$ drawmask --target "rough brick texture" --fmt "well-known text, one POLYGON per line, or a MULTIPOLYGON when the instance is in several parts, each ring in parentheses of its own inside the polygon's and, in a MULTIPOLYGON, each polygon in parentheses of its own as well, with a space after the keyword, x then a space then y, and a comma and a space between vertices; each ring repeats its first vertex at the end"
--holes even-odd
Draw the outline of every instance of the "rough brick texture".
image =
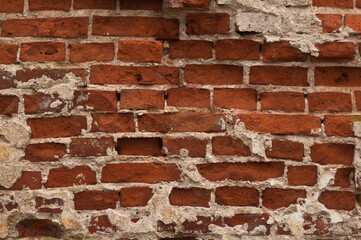
POLYGON ((262 240, 331 240, 361 239, 360 211, 361 207, 361 55, 361 0, 0 0, 0 239, 26 239, 205 240, 237 239, 262 240))

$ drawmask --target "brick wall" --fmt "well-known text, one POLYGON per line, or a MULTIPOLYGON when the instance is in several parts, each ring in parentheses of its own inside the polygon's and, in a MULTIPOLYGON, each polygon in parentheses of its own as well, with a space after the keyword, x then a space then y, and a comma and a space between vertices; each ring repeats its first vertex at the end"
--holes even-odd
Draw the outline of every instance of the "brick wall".
POLYGON ((360 211, 361 169, 360 153, 361 145, 361 56, 361 0, 105 0, 0 0, 0 238, 49 237, 64 239, 112 239, 143 240, 164 239, 351 239, 359 239, 361 235, 360 211))

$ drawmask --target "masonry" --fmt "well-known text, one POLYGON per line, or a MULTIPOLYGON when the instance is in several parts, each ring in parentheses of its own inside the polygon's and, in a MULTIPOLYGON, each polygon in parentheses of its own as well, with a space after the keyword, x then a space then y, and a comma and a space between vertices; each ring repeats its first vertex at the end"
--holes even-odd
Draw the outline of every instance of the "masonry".
POLYGON ((204 240, 265 239, 361 239, 360 209, 361 177, 361 64, 361 0, 45 0, 0 0, 0 239, 30 238, 79 240, 85 239, 151 240, 155 239, 204 240))

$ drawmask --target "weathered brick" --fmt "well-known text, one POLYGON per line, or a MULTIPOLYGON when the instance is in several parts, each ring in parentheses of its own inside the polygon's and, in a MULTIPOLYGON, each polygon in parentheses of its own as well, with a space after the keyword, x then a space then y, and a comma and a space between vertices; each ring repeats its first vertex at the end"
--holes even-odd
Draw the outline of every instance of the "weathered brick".
POLYGON ((167 90, 167 106, 185 107, 210 108, 210 92, 208 89, 190 88, 175 88, 167 90))
POLYGON ((80 107, 86 109, 86 110, 97 111, 116 112, 117 110, 117 103, 118 99, 116 91, 112 91, 92 90, 85 90, 77 91, 79 90, 75 91, 74 90, 74 95, 73 104, 74 108, 76 108, 80 107))
POLYGON ((29 10, 32 11, 52 11, 50 10, 59 11, 69 11, 71 6, 71 0, 51 0, 53 1, 45 0, 29 0, 29 10))
POLYGON ((120 9, 135 10, 161 10, 163 1, 161 0, 119 0, 120 9))
POLYGON ((70 117, 66 117, 44 118, 32 118, 27 120, 27 124, 30 126, 32 133, 32 138, 49 138, 68 137, 73 136, 80 135, 82 130, 87 128, 86 118, 82 116, 72 116, 70 117))
POLYGON ((232 155, 247 156, 251 156, 251 152, 249 147, 241 140, 239 139, 235 139, 230 136, 217 136, 212 138, 212 153, 215 155, 232 155))
POLYGON ((25 219, 16 224, 16 228, 19 234, 20 239, 21 238, 34 238, 45 237, 60 238, 64 234, 63 233, 59 225, 54 222, 50 220, 44 219, 25 219))
POLYGON ((198 170, 201 175, 205 178, 211 181, 233 180, 238 181, 263 181, 272 178, 276 178, 280 177, 284 175, 284 162, 269 162, 265 163, 251 162, 246 163, 211 163, 201 164, 197 165, 198 170), (265 168, 268 171, 264 171, 265 168))
POLYGON ((75 210, 96 210, 115 209, 116 207, 116 203, 118 200, 118 192, 116 191, 86 191, 82 192, 79 192, 74 194, 74 202, 75 210))
POLYGON ((284 139, 272 139, 272 146, 271 148, 266 150, 266 156, 270 158, 279 158, 297 160, 302 161, 304 152, 304 148, 303 143, 297 142, 292 141, 284 139))
POLYGON ((259 191, 253 188, 243 187, 229 187, 225 186, 227 187, 220 187, 216 188, 215 195, 215 202, 220 205, 241 206, 253 206, 257 207, 259 204, 259 191))
POLYGON ((107 233, 107 234, 111 233, 116 232, 116 227, 111 224, 107 215, 102 215, 100 216, 92 216, 91 219, 88 229, 91 234, 99 232, 107 233))
POLYGON ((213 43, 209 41, 195 40, 183 40, 181 41, 173 41, 169 42, 169 58, 186 58, 195 59, 199 58, 208 59, 212 58, 212 53, 213 43))
POLYGON ((92 32, 94 35, 117 36, 147 37, 152 37, 158 39, 167 39, 167 40, 179 38, 179 20, 177 19, 154 18, 150 17, 119 17, 97 16, 93 16, 93 28, 92 32))
POLYGON ((352 109, 351 94, 347 93, 331 92, 316 92, 312 93, 309 93, 308 95, 309 109, 311 112, 320 111, 345 112, 350 112, 352 109))
POLYGON ((129 188, 122 188, 120 192, 120 203, 122 207, 131 207, 146 206, 153 195, 153 191, 151 188, 145 187, 131 187, 129 188))
POLYGON ((356 33, 360 34, 361 32, 361 27, 359 23, 360 23, 361 19, 361 15, 350 14, 346 14, 345 17, 345 25, 350 28, 356 33))
POLYGON ((169 200, 171 205, 182 206, 203 207, 209 207, 209 203, 211 196, 211 190, 200 188, 173 188, 169 196, 169 200))
POLYGON ((250 78, 249 80, 251 84, 262 85, 273 85, 296 86, 309 86, 307 79, 307 68, 297 67, 272 66, 271 66, 255 66, 251 67, 250 74, 250 78))
POLYGON ((257 108, 257 91, 253 89, 238 89, 234 88, 230 89, 222 88, 215 88, 213 94, 213 106, 216 108, 229 108, 242 109, 246 110, 255 111, 257 108))
POLYGON ((86 38, 88 30, 88 17, 72 17, 70 18, 50 18, 28 19, 14 19, 4 20, 2 23, 2 28, 1 37, 23 37, 27 36, 36 37, 45 37, 68 38, 86 38))
POLYGON ((26 114, 46 113, 53 112, 61 112, 67 105, 65 101, 59 98, 58 94, 51 94, 53 95, 46 94, 42 94, 40 95, 25 95, 24 98, 24 105, 25 109, 24 110, 26 114))
POLYGON ((243 67, 234 65, 186 65, 184 71, 184 78, 187 83, 196 84, 202 84, 221 85, 238 84, 242 84, 243 80, 243 67))
POLYGON ((325 191, 321 193, 319 198, 318 201, 323 204, 326 208, 330 209, 341 210, 345 210, 349 211, 355 208, 355 197, 353 193, 348 191, 325 191))
POLYGON ((72 156, 80 157, 95 156, 106 156, 109 148, 109 152, 110 151, 114 150, 114 142, 113 138, 109 137, 104 137, 102 138, 75 138, 71 139, 71 142, 69 148, 71 157, 72 156))
POLYGON ((63 210, 64 202, 62 199, 56 198, 48 199, 41 197, 36 197, 35 200, 35 208, 38 212, 47 213, 61 213, 63 210))
POLYGON ((325 133, 329 136, 338 136, 353 137, 354 135, 354 122, 359 118, 356 116, 338 116, 326 115, 324 118, 325 133))
POLYGON ((135 127, 133 114, 129 113, 116 113, 112 114, 92 114, 92 118, 93 120, 91 128, 91 132, 106 132, 110 133, 125 132, 133 132, 135 131, 135 127))
POLYGON ((181 112, 177 113, 155 114, 145 114, 138 117, 139 130, 141 131, 166 133, 169 132, 220 132, 225 130, 223 124, 224 119, 222 115, 218 114, 209 113, 187 112, 181 112))
POLYGON ((250 40, 244 39, 231 39, 227 40, 218 40, 216 43, 215 51, 216 55, 216 59, 220 59, 223 60, 227 59, 232 60, 259 60, 260 58, 260 44, 261 43, 250 40))
POLYGON ((120 95, 120 108, 123 109, 147 109, 145 110, 154 109, 162 109, 164 108, 165 100, 164 91, 155 90, 139 89, 122 89, 120 95))
POLYGON ((55 143, 40 143, 38 144, 31 144, 26 147, 25 152, 25 159, 26 159, 32 162, 42 162, 57 161, 61 158, 66 154, 66 150, 67 148, 65 144, 55 143))
POLYGON ((311 56, 311 61, 316 62, 342 62, 353 61, 355 57, 355 44, 352 42, 326 42, 328 43, 318 44, 315 45, 318 50, 319 55, 317 57, 313 56, 311 56))
POLYGON ((313 162, 318 163, 323 165, 328 164, 336 164, 351 165, 353 161, 354 153, 354 145, 348 144, 325 143, 317 143, 312 146, 311 147, 311 153, 310 155, 313 162))
POLYGON ((2 95, 0 95, 0 114, 14 114, 18 113, 18 109, 19 101, 18 97, 14 96, 2 95))
POLYGON ((316 14, 316 15, 322 22, 322 28, 324 33, 339 32, 339 30, 337 29, 341 28, 342 24, 342 15, 338 14, 316 14))
POLYGON ((109 164, 104 167, 102 171, 102 183, 111 183, 132 182, 155 183, 161 182, 178 181, 181 179, 181 172, 175 164, 153 163, 123 163, 119 164, 109 164))
POLYGON ((289 166, 287 175, 288 179, 288 183, 291 185, 300 185, 313 186, 318 183, 317 182, 317 166, 289 166))
POLYGON ((15 77, 12 73, 8 71, 4 71, 0 70, 0 89, 3 89, 14 88, 18 85, 15 82, 15 77))
POLYGON ((361 91, 355 91, 355 93, 356 107, 357 111, 361 111, 361 91))
POLYGON ((353 1, 351 0, 313 0, 313 6, 324 7, 341 8, 353 8, 353 1))
POLYGON ((61 80, 68 75, 74 74, 75 77, 79 78, 83 81, 85 82, 85 69, 77 68, 73 68, 75 69, 24 69, 16 71, 16 79, 19 81, 23 82, 27 82, 32 79, 36 79, 40 78, 44 76, 51 79, 55 81, 60 80, 61 80))
POLYGON ((262 194, 263 198, 262 205, 267 208, 270 209, 276 209, 290 206, 292 204, 296 204, 298 199, 306 198, 306 192, 305 190, 297 189, 284 189, 270 188, 266 188, 263 192, 262 194))
POLYGON ((75 185, 92 185, 97 183, 96 178, 96 172, 92 171, 90 167, 86 166, 76 166, 78 167, 70 168, 55 168, 50 170, 47 181, 44 185, 47 188, 65 187, 69 187, 75 185))
POLYGON ((112 61, 114 57, 114 44, 112 43, 81 43, 79 44, 70 44, 70 50, 69 61, 72 62, 81 62, 101 61, 103 62, 108 61, 112 61))
POLYGON ((24 0, 0 0, 0 12, 3 13, 11 13, 16 12, 14 13, 19 13, 23 12, 24 6, 24 0))
POLYGON ((162 154, 162 139, 160 138, 119 138, 117 141, 117 151, 119 155, 135 155, 156 156, 161 156, 162 154))
POLYGON ((209 0, 165 0, 164 5, 165 7, 170 8, 178 8, 195 9, 208 10, 209 8, 209 0))
POLYGON ((0 53, 1 57, 0 60, 0 64, 14 64, 16 63, 18 47, 16 44, 0 44, 0 53))
MULTIPOLYGON (((232 227, 242 225, 247 232, 250 233, 256 228, 260 228, 264 229, 264 234, 269 235, 270 231, 270 225, 267 224, 269 217, 268 215, 264 214, 252 214, 247 213, 243 214, 235 214, 234 216, 230 217, 225 217, 224 219, 224 223, 229 226, 232 227)), ((256 233, 259 234, 261 233, 256 233)))
POLYGON ((305 103, 304 94, 299 92, 294 92, 282 91, 280 92, 265 92, 261 94, 261 106, 262 110, 272 110, 290 112, 301 112, 305 111, 305 103))
POLYGON ((312 233, 316 235, 322 235, 327 234, 329 233, 329 229, 331 226, 330 221, 331 223, 331 219, 326 215, 317 215, 315 216, 303 216, 304 221, 303 224, 303 229, 306 230, 306 234, 308 233, 312 233))
POLYGON ((74 0, 73 7, 75 9, 107 9, 112 10, 116 9, 116 0, 104 0, 100 1, 96 0, 74 0))
POLYGON ((349 187, 351 186, 351 182, 350 181, 351 177, 350 176, 354 169, 350 167, 351 168, 338 168, 335 175, 334 184, 333 186, 340 187, 349 187))
POLYGON ((123 66, 101 65, 96 65, 91 67, 91 72, 90 83, 95 84, 139 84, 143 85, 162 84, 178 84, 179 80, 179 69, 175 67, 158 66, 150 67, 123 66))
POLYGON ((169 155, 182 155, 182 156, 186 155, 190 157, 205 157, 206 153, 206 149, 207 141, 203 139, 191 138, 164 138, 163 141, 163 147, 166 148, 169 155))
POLYGON ((318 86, 342 87, 357 87, 361 86, 360 75, 361 77, 361 68, 349 67, 316 67, 315 70, 315 85, 318 86))
POLYGON ((246 129, 252 131, 267 133, 282 134, 308 135, 319 135, 321 127, 321 120, 319 117, 307 115, 284 115, 262 114, 240 114, 234 119, 238 122, 244 123, 246 129))
POLYGON ((65 43, 57 42, 33 42, 29 43, 25 43, 21 44, 20 53, 20 60, 25 62, 29 61, 44 62, 60 62, 65 61, 65 43))
POLYGON ((126 61, 131 62, 145 62, 160 63, 162 59, 163 55, 163 45, 162 41, 140 41, 126 40, 124 41, 120 41, 118 47, 118 60, 126 61))
POLYGON ((307 60, 308 56, 306 53, 304 53, 296 47, 292 46, 289 42, 285 41, 280 41, 276 42, 264 42, 263 45, 262 55, 263 57, 263 61, 268 62, 303 62, 307 60))
MULTIPOLYGON (((20 190, 29 189, 33 190, 36 189, 40 189, 42 186, 42 179, 41 172, 39 171, 22 171, 21 175, 14 184, 13 186, 8 189, 11 190, 20 190)), ((0 185, 0 190, 5 190, 5 188, 1 187, 1 183, 0 185)))
POLYGON ((188 13, 186 17, 186 35, 195 35, 228 34, 229 32, 229 14, 225 13, 188 13))
POLYGON ((211 224, 216 226, 223 227, 224 227, 223 218, 224 217, 212 216, 196 216, 196 219, 192 221, 193 220, 185 220, 182 225, 183 225, 184 231, 188 233, 207 233, 211 232, 209 228, 211 224))

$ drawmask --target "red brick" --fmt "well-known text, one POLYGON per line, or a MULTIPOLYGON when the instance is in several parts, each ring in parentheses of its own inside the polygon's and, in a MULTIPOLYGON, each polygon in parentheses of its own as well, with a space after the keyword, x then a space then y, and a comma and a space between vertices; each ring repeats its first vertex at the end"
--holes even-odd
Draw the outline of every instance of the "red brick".
POLYGON ((213 106, 216 108, 229 108, 242 109, 246 110, 255 111, 257 108, 257 91, 253 89, 232 89, 220 88, 216 88, 215 90, 214 88, 213 99, 213 106))
POLYGON ((213 216, 195 216, 197 217, 193 221, 189 220, 185 220, 182 225, 183 225, 183 231, 187 232, 188 233, 208 233, 212 231, 208 228, 211 224, 216 226, 223 227, 224 227, 223 218, 224 217, 220 217, 212 215, 213 216))
POLYGON ((261 106, 262 110, 272 110, 288 112, 303 112, 305 109, 305 102, 304 95, 303 93, 295 92, 282 91, 280 92, 265 92, 261 94, 261 106))
POLYGON ((292 141, 284 139, 272 139, 272 148, 266 150, 266 156, 270 158, 276 158, 289 159, 302 161, 304 152, 304 148, 303 143, 297 142, 292 141))
POLYGON ((316 14, 316 15, 322 22, 322 28, 324 33, 339 32, 339 30, 337 29, 341 28, 342 24, 342 15, 338 14, 316 14))
POLYGON ((178 8, 195 9, 208 10, 209 8, 209 0, 165 0, 164 5, 165 7, 170 8, 178 8))
POLYGON ((49 10, 49 11, 53 10, 58 11, 69 11, 71 6, 71 0, 29 0, 29 10, 32 11, 44 11, 49 10))
POLYGON ((250 188, 246 187, 218 187, 220 188, 216 188, 215 195, 215 202, 220 205, 241 206, 253 206, 257 207, 259 204, 259 193, 257 189, 250 188))
POLYGON ((75 210, 96 210, 115 209, 116 207, 116 203, 118 200, 118 192, 116 191, 85 191, 83 192, 75 193, 74 198, 74 202, 75 210))
POLYGON ((16 225, 16 227, 20 238, 34 238, 45 237, 60 238, 64 234, 63 233, 59 225, 54 222, 50 220, 44 219, 26 219, 21 221, 16 225))
POLYGON ((112 61, 114 57, 114 44, 112 43, 82 43, 80 44, 70 44, 70 50, 69 61, 72 62, 81 62, 102 61, 112 61))
POLYGON ((357 111, 361 111, 361 91, 355 91, 355 95, 356 105, 357 111))
POLYGON ((289 185, 298 185, 313 186, 318 183, 317 182, 317 166, 289 166, 287 176, 289 185))
POLYGON ((69 117, 65 117, 45 118, 33 118, 26 120, 31 129, 32 133, 32 138, 49 138, 68 137, 73 136, 80 135, 82 130, 87 128, 86 118, 82 116, 73 116, 69 117))
POLYGON ((1 37, 23 37, 27 36, 36 37, 44 37, 67 38, 86 38, 88 31, 88 17, 73 17, 71 18, 50 18, 28 19, 12 19, 6 20, 2 22, 2 30, 1 37))
POLYGON ((263 85, 273 85, 296 86, 309 86, 309 83, 307 81, 307 73, 308 69, 306 68, 297 67, 265 66, 255 66, 251 67, 250 74, 250 84, 263 85))
POLYGON ((268 208, 269 209, 276 209, 290 206, 292 204, 297 204, 297 200, 300 198, 306 198, 306 192, 305 190, 297 189, 283 189, 271 188, 267 188, 262 192, 263 199, 262 203, 264 207, 268 208))
POLYGON ((26 159, 32 162, 46 162, 57 161, 61 158, 66 154, 66 150, 67 148, 65 144, 55 143, 40 143, 38 144, 31 144, 26 147, 25 152, 25 159, 26 159))
POLYGON ((120 9, 135 10, 161 10, 163 1, 161 0, 120 0, 120 9))
POLYGON ((201 175, 205 178, 211 181, 233 180, 238 181, 264 181, 271 178, 276 178, 280 177, 284 175, 284 162, 250 162, 248 163, 211 163, 201 164, 197 165, 198 170, 201 175), (265 168, 268 171, 264 171, 265 168))
POLYGON ((246 39, 231 39, 227 40, 218 40, 215 49, 216 59, 226 60, 224 59, 235 60, 259 60, 260 58, 260 44, 261 43, 246 39))
POLYGON ((354 31, 359 34, 361 33, 361 28, 360 23, 361 19, 361 15, 357 15, 347 14, 345 16, 345 25, 350 28, 354 31))
POLYGON ((186 17, 186 27, 187 25, 186 34, 189 35, 197 35, 228 34, 229 32, 229 14, 225 13, 188 13, 186 17))
POLYGON ((93 120, 91 128, 91 132, 105 132, 109 133, 126 132, 133 132, 135 131, 135 127, 133 114, 129 113, 120 114, 116 113, 114 114, 92 114, 92 118, 93 120))
POLYGON ((86 166, 76 166, 78 167, 70 168, 55 168, 50 170, 47 181, 44 185, 46 188, 65 187, 70 187, 74 185, 92 185, 97 183, 96 176, 96 172, 92 171, 90 167, 86 166))
MULTIPOLYGON (((22 171, 20 178, 17 179, 17 180, 12 187, 8 188, 10 190, 19 190, 30 189, 32 190, 37 189, 41 189, 42 185, 42 179, 41 172, 39 171, 22 171)), ((0 185, 0 190, 5 190, 5 188, 1 187, 1 183, 0 185)))
POLYGON ((211 107, 210 106, 210 92, 208 89, 190 88, 175 88, 167 90, 167 106, 186 107, 207 108, 211 107))
POLYGON ((209 41, 195 40, 183 40, 181 41, 173 41, 169 42, 169 58, 186 58, 195 59, 199 58, 208 59, 212 58, 212 55, 213 43, 209 41))
POLYGON ((187 112, 181 112, 177 113, 153 114, 145 114, 138 117, 139 131, 158 132, 165 133, 170 132, 220 132, 225 130, 223 126, 222 122, 225 121, 222 115, 218 114, 209 113, 187 112))
POLYGON ((353 171, 353 168, 338 168, 335 175, 334 185, 332 186, 341 187, 351 187, 350 176, 353 171))
POLYGON ((164 91, 153 90, 141 89, 122 89, 120 95, 120 108, 123 109, 147 109, 145 110, 154 109, 162 109, 164 108, 165 100, 164 91))
POLYGON ((68 105, 63 101, 65 100, 60 99, 58 95, 56 94, 48 95, 50 94, 42 94, 40 95, 25 95, 24 98, 24 104, 25 110, 24 110, 26 114, 46 113, 49 112, 62 112, 62 110, 68 105))
POLYGON ((17 84, 15 82, 15 77, 12 73, 8 71, 4 71, 0 70, 0 89, 16 88, 17 84))
POLYGON ((129 188, 122 188, 120 192, 120 203, 122 207, 133 207, 146 206, 153 195, 153 191, 151 188, 145 187, 131 187, 129 188))
POLYGON ((316 67, 315 70, 315 85, 318 86, 342 87, 360 87, 361 85, 360 77, 361 73, 361 68, 349 67, 316 67))
POLYGON ((117 110, 117 103, 118 99, 116 91, 112 91, 92 90, 82 90, 80 91, 75 91, 74 94, 73 104, 74 108, 81 107, 87 110, 96 111, 116 112, 117 110))
POLYGON ((116 8, 116 0, 104 0, 100 1, 96 0, 74 0, 73 7, 75 9, 104 9, 115 10, 116 8))
POLYGON ((351 165, 353 161, 354 153, 354 145, 348 144, 325 143, 319 143, 321 144, 315 143, 311 148, 311 153, 310 155, 313 162, 318 163, 323 165, 328 164, 336 164, 351 165))
POLYGON ((126 40, 124 41, 120 41, 118 47, 118 60, 126 61, 131 62, 143 62, 160 63, 162 59, 163 55, 163 41, 140 41, 126 40))
POLYGON ((327 207, 325 208, 339 210, 344 210, 349 211, 354 209, 355 207, 355 197, 353 193, 352 192, 344 191, 325 191, 321 193, 319 198, 318 201, 327 207))
POLYGON ((351 94, 347 93, 331 92, 317 92, 313 93, 309 93, 308 95, 309 109, 311 112, 320 111, 343 112, 350 112, 352 109, 351 94))
POLYGON ((161 182, 178 181, 181 179, 181 172, 178 168, 176 164, 152 163, 124 163, 120 164, 109 164, 104 167, 102 171, 102 183, 111 183, 132 182, 155 183, 161 182))
POLYGON ((314 62, 342 62, 353 61, 355 57, 355 44, 352 42, 327 42, 329 43, 317 44, 315 45, 318 50, 319 55, 317 57, 313 56, 311 56, 311 61, 314 62))
POLYGON ((338 136, 353 137, 354 135, 354 129, 353 131, 354 125, 354 121, 357 121, 358 117, 356 116, 336 116, 326 115, 324 118, 325 133, 329 136, 338 136))
POLYGON ((326 215, 320 215, 316 216, 303 216, 304 221, 303 225, 303 229, 307 231, 308 230, 310 230, 310 232, 306 232, 306 234, 308 233, 312 233, 316 235, 321 235, 329 233, 329 229, 331 226, 330 221, 331 223, 331 219, 326 215))
POLYGON ((114 36, 120 36, 143 37, 152 37, 158 39, 165 39, 170 40, 179 38, 179 20, 177 19, 154 18, 150 17, 123 17, 93 16, 93 29, 92 31, 93 35, 114 36))
POLYGON ((217 136, 212 138, 212 153, 215 155, 230 155, 247 156, 251 156, 251 152, 249 147, 241 140, 239 139, 235 139, 230 136, 217 136))
POLYGON ((170 203, 171 205, 182 206, 203 207, 209 207, 209 202, 211 199, 211 190, 199 188, 187 188, 189 189, 181 188, 173 188, 169 196, 170 203))
POLYGON ((206 149, 207 141, 203 139, 189 138, 167 138, 163 139, 163 146, 166 148, 169 155, 182 155, 183 157, 182 150, 183 149, 187 150, 187 156, 192 157, 205 157, 206 153, 206 149))
POLYGON ((241 114, 235 119, 245 124, 245 127, 247 130, 260 132, 264 133, 283 134, 309 135, 319 135, 318 129, 321 129, 321 120, 318 116, 300 115, 284 115, 262 114, 241 114))
POLYGON ((356 6, 359 8, 361 8, 361 0, 356 0, 356 6))
POLYGON ((56 62, 60 62, 65 61, 65 43, 55 42, 32 42, 30 43, 25 43, 21 44, 20 55, 20 60, 25 62, 29 61, 44 62, 49 62, 51 61, 56 62))
POLYGON ((21 13, 23 12, 24 4, 24 0, 0 0, 0 12, 5 13, 10 13, 14 12, 17 13, 21 13))
POLYGON ((16 62, 17 56, 18 46, 14 44, 0 44, 0 53, 1 57, 0 60, 0 64, 15 64, 16 62))
POLYGON ((351 0, 313 0, 313 6, 324 7, 342 8, 353 8, 353 1, 351 0))
POLYGON ((100 216, 92 216, 91 219, 88 229, 91 234, 99 232, 102 232, 107 234, 111 233, 116 232, 116 227, 112 225, 110 221, 109 220, 107 215, 102 215, 100 216))
POLYGON ((106 156, 107 154, 108 149, 110 150, 114 150, 114 142, 113 138, 109 137, 104 137, 102 138, 74 138, 72 139, 69 147, 71 156, 83 157, 92 156, 106 156))
POLYGON ((242 84, 243 80, 243 67, 234 65, 223 65, 217 64, 219 65, 186 65, 184 72, 184 78, 187 83, 196 84, 206 84, 217 85, 238 84, 242 84))
POLYGON ((99 65, 98 65, 91 67, 91 73, 90 83, 93 84, 140 84, 144 85, 161 84, 178 84, 179 80, 179 69, 175 67, 158 66, 148 67, 126 66, 99 65))
POLYGON ((270 234, 270 225, 266 224, 269 218, 269 216, 265 214, 251 214, 245 213, 247 214, 235 214, 234 216, 230 217, 225 217, 224 219, 224 223, 230 227, 234 227, 239 225, 243 225, 244 229, 249 233, 251 233, 254 229, 258 228, 259 229, 264 229, 265 234, 268 235, 270 234))
POLYGON ((28 82, 29 80, 41 78, 41 77, 45 76, 55 81, 60 80, 61 80, 69 74, 74 74, 77 78, 81 78, 81 79, 84 83, 86 79, 85 76, 85 69, 75 68, 73 69, 26 69, 18 70, 16 73, 16 79, 19 81, 24 82, 28 82))
POLYGON ((117 151, 119 155, 135 155, 156 156, 161 156, 162 154, 162 139, 160 138, 119 138, 117 142, 117 151))
POLYGON ((19 101, 18 97, 14 96, 0 95, 0 114, 14 114, 18 113, 18 109, 19 101))
POLYGON ((36 212, 49 213, 61 213, 63 210, 64 203, 62 199, 56 198, 48 199, 41 197, 36 197, 35 200, 35 204, 36 202, 35 209, 38 211, 36 212))
POLYGON ((292 46, 289 42, 285 41, 281 41, 277 42, 264 42, 263 45, 262 55, 263 57, 263 61, 268 62, 303 62, 307 60, 308 56, 308 54, 304 53, 296 47, 292 46))

